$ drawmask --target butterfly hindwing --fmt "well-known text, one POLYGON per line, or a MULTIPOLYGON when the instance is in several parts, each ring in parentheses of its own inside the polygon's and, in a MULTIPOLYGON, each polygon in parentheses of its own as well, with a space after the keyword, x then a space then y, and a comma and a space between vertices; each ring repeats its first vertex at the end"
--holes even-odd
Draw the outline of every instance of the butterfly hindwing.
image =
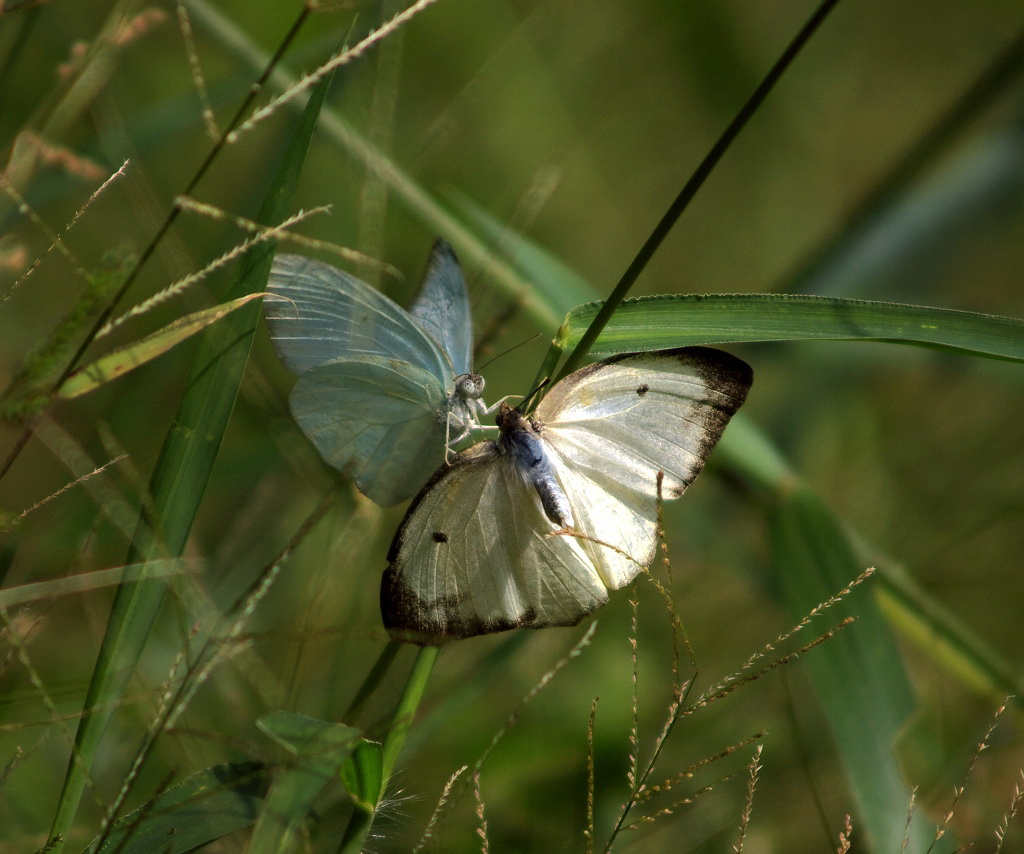
POLYGON ((500 456, 494 443, 486 441, 458 455, 451 465, 441 470, 415 500, 393 541, 381 591, 383 620, 394 636, 422 644, 521 627, 571 625, 607 600, 607 590, 574 537, 548 536, 551 528, 533 492, 528 491, 507 457, 500 456))
POLYGON ((538 406, 533 429, 546 453, 547 464, 565 496, 572 519, 572 529, 561 529, 549 518, 508 437, 478 445, 458 456, 451 467, 440 470, 414 501, 392 545, 382 591, 384 622, 394 636, 425 644, 510 628, 572 625, 605 602, 609 591, 630 582, 652 559, 656 547, 657 475, 664 471, 663 498, 677 498, 696 476, 731 416, 744 401, 753 377, 748 365, 726 353, 705 348, 684 348, 614 357, 576 372, 558 383, 538 406))
POLYGON ((297 379, 288 400, 296 421, 328 464, 351 475, 362 493, 382 506, 391 506, 407 499, 444 460, 445 424, 439 413, 446 393, 434 375, 413 366, 382 358, 367 357, 362 359, 342 359, 312 368, 297 379))

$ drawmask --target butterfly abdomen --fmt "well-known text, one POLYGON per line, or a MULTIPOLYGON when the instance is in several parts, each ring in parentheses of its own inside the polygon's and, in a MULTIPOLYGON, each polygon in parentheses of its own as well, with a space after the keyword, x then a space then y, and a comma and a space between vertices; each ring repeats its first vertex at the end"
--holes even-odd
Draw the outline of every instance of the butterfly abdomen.
POLYGON ((533 487, 539 496, 542 508, 548 519, 562 528, 573 528, 573 520, 567 497, 557 479, 541 438, 533 424, 527 421, 518 410, 504 407, 497 420, 501 433, 498 443, 500 452, 508 457, 517 474, 524 484, 533 487))

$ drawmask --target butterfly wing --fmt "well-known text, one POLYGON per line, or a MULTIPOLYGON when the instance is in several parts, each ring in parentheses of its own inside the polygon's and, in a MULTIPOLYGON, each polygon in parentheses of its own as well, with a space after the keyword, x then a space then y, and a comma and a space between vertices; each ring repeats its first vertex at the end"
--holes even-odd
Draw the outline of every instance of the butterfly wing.
POLYGON ((381 506, 391 506, 412 497, 435 469, 444 462, 445 430, 443 411, 447 395, 435 376, 419 368, 389 359, 366 357, 362 359, 341 359, 311 368, 299 377, 288 399, 294 418, 327 463, 352 476, 361 492, 381 506))
POLYGON ((753 376, 748 364, 722 351, 695 347, 624 355, 593 364, 560 381, 538 406, 535 415, 556 476, 566 495, 580 542, 607 588, 617 589, 630 581, 654 556, 658 472, 664 472, 662 494, 665 499, 677 498, 697 476, 732 415, 745 400, 753 376))
POLYGON ((330 265, 302 256, 283 254, 274 259, 264 309, 272 342, 284 365, 300 376, 290 395, 290 406, 297 422, 329 464, 352 475, 362 493, 385 507, 409 499, 444 460, 447 419, 455 386, 455 372, 446 353, 409 313, 362 281, 330 265))
POLYGON ((534 491, 528 488, 508 457, 500 454, 495 443, 486 441, 458 455, 449 466, 441 469, 415 499, 392 543, 381 590, 381 606, 384 623, 394 637, 424 645, 514 628, 571 625, 607 601, 607 590, 575 538, 554 536, 534 491))
POLYGON ((412 314, 427 333, 445 350, 451 361, 456 375, 466 374, 471 372, 473 344, 470 306, 464 278, 456 256, 450 244, 439 238, 434 243, 421 286, 411 310, 412 314))
POLYGON ((517 627, 571 625, 607 601, 607 591, 627 584, 653 557, 656 541, 657 474, 664 470, 663 497, 677 498, 697 475, 732 414, 744 400, 753 378, 750 367, 728 354, 704 348, 683 348, 642 354, 628 354, 586 367, 558 383, 538 407, 539 431, 553 474, 564 492, 574 521, 572 531, 554 529, 536 492, 516 467, 516 458, 495 442, 483 443, 458 456, 452 466, 437 473, 416 498, 392 544, 381 593, 383 620, 393 636, 425 644, 517 627))
POLYGON ((447 356, 411 315, 387 297, 357 278, 328 264, 304 256, 279 254, 274 260, 267 288, 271 296, 264 299, 264 311, 273 345, 285 366, 294 373, 302 375, 314 367, 339 358, 383 357, 397 360, 429 372, 444 385, 451 385, 455 375, 447 356))

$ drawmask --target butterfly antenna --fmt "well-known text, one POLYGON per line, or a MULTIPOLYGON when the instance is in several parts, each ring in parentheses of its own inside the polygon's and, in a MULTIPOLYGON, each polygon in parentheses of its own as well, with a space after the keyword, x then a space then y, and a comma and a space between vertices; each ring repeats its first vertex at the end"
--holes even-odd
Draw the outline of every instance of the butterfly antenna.
POLYGON ((520 347, 533 341, 540 337, 542 333, 538 333, 528 338, 523 340, 493 357, 477 369, 477 372, 481 371, 495 361, 520 347))
POLYGON ((531 400, 550 384, 551 378, 546 376, 539 384, 524 397, 518 408, 524 413, 530 412, 537 404, 531 400))

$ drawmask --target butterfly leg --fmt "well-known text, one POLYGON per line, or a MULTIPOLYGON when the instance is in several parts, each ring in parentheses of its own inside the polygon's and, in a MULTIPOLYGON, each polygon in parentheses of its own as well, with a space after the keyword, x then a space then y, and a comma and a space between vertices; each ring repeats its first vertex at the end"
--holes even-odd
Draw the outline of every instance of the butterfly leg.
POLYGON ((489 407, 485 406, 482 401, 478 402, 481 415, 489 415, 500 408, 500 406, 512 397, 522 397, 518 395, 506 395, 489 407))

